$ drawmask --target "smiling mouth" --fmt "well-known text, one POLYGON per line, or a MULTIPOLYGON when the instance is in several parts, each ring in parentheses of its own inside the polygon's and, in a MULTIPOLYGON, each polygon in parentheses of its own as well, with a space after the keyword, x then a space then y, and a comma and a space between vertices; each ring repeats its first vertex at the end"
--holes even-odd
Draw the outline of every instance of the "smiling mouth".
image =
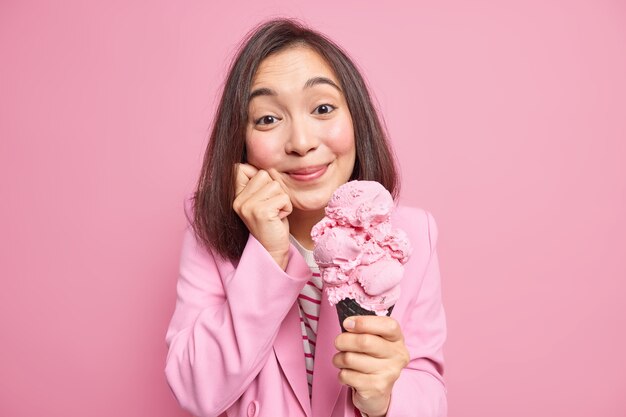
POLYGON ((327 169, 330 164, 325 164, 327 165, 322 165, 307 167, 301 169, 285 172, 293 179, 299 181, 310 181, 316 179, 320 177, 325 173, 327 169))

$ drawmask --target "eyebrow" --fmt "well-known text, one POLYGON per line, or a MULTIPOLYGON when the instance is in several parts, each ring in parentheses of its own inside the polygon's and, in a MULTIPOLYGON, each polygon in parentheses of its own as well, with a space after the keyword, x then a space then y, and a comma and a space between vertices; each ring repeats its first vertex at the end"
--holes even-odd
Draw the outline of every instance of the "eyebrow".
MULTIPOLYGON (((330 79, 326 77, 315 77, 308 80, 304 85, 303 90, 310 88, 317 85, 326 84, 331 86, 338 90, 341 93, 343 93, 341 89, 335 82, 330 79)), ((258 96, 278 96, 277 92, 271 89, 267 88, 259 88, 251 92, 248 99, 250 101, 254 98, 258 96)))

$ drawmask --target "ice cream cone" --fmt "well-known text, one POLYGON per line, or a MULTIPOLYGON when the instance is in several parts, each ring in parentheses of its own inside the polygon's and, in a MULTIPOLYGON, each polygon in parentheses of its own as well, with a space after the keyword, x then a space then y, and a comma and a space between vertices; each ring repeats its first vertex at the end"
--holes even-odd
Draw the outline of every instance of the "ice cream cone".
POLYGON ((392 212, 395 207, 393 197, 383 185, 374 181, 361 181, 355 180, 344 184, 335 190, 325 209, 325 217, 311 228, 311 237, 315 244, 313 253, 315 261, 319 267, 327 298, 330 304, 336 306, 341 328, 344 333, 343 321, 349 316, 368 315, 390 315, 394 304, 400 299, 400 283, 404 274, 404 265, 410 256, 411 248, 407 234, 393 227, 391 219, 392 212))
MULTIPOLYGON (((346 330, 343 326, 343 322, 346 318, 351 316, 366 315, 375 315, 377 314, 373 311, 365 309, 358 304, 354 299, 346 298, 336 303, 337 312, 342 332, 346 332, 346 330)), ((387 315, 389 317, 394 307, 393 305, 387 309, 387 315)))

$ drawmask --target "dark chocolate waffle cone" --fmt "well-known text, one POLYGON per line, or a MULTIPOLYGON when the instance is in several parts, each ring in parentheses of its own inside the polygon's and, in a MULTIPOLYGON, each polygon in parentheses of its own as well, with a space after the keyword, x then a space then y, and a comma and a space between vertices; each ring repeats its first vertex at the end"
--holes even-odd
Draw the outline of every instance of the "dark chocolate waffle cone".
MULTIPOLYGON (((377 314, 373 311, 365 309, 358 304, 354 299, 345 298, 336 304, 337 312, 342 332, 346 332, 343 326, 343 322, 346 318, 351 316, 366 315, 375 315, 377 314)), ((394 306, 388 308, 387 316, 390 316, 394 306)))

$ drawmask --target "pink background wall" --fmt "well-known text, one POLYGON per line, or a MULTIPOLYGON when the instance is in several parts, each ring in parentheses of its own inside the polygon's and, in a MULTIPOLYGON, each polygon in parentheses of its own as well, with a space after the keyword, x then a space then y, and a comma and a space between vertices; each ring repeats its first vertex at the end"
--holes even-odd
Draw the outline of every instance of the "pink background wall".
POLYGON ((278 14, 300 17, 344 46, 362 67, 383 112, 403 170, 403 201, 427 208, 436 216, 440 230, 440 258, 449 331, 446 350, 450 416, 626 416, 625 310, 626 270, 626 6, 622 1, 418 2, 408 8, 399 3, 258 1, 217 6, 207 1, 117 1, 91 2, 3 1, 0 5, 0 261, 0 416, 184 416, 164 382, 165 330, 174 307, 178 260, 184 224, 183 198, 194 187, 218 90, 234 47, 246 31, 261 20, 278 14))

